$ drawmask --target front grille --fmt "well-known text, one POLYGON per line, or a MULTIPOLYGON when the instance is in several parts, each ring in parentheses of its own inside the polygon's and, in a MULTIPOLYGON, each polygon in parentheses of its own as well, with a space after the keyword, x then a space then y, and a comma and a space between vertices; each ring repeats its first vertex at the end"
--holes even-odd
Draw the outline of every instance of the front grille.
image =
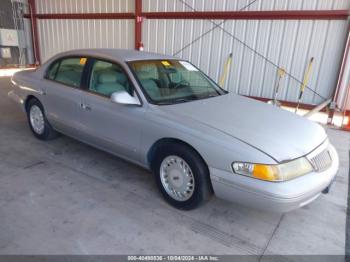
POLYGON ((327 148, 320 153, 310 159, 310 161, 313 167, 316 172, 321 172, 327 169, 331 166, 332 160, 329 152, 327 148))

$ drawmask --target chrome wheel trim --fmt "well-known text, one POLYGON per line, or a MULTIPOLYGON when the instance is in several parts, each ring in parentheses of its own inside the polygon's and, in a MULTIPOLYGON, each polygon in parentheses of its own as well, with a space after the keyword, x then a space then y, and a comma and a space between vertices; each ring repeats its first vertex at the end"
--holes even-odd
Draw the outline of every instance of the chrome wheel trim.
POLYGON ((42 111, 37 105, 33 105, 30 109, 29 116, 31 125, 35 133, 39 134, 40 136, 44 131, 45 125, 43 112, 42 111))
POLYGON ((194 192, 195 188, 195 182, 193 173, 190 167, 185 160, 180 157, 173 155, 164 158, 160 166, 160 177, 162 185, 165 190, 169 196, 178 201, 185 201, 191 198, 194 192))

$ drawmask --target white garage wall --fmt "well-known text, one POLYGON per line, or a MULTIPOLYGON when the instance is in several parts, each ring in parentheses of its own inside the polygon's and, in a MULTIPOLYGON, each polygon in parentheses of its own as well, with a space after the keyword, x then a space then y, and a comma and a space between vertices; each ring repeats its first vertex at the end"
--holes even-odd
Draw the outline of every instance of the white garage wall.
MULTIPOLYGON (((225 89, 244 95, 272 98, 277 79, 277 68, 242 44, 241 41, 284 69, 294 77, 286 76, 281 82, 281 90, 277 99, 296 102, 298 98, 300 83, 294 79, 302 80, 305 69, 310 58, 314 57, 313 67, 308 86, 325 98, 330 98, 336 85, 341 57, 343 53, 347 27, 347 22, 342 20, 314 20, 275 20, 271 21, 267 20, 229 20, 225 22, 222 20, 157 20, 149 19, 144 21, 143 39, 145 50, 169 54, 175 54, 194 63, 217 82, 222 74, 224 64, 229 54, 233 52, 233 61, 225 85, 225 89), (203 34, 206 35, 183 50, 181 49, 203 34), (222 26, 228 33, 218 27, 207 34, 216 25, 224 22, 222 26), (234 34, 235 38, 229 36, 234 34)), ((190 5, 198 11, 206 11, 239 10, 252 0, 241 0, 237 1, 225 0, 166 0, 143 0, 143 12, 191 11, 190 5)), ((350 1, 346 0, 259 0, 244 10, 316 10, 349 9, 350 1)), ((317 104, 324 100, 306 88, 302 103, 317 104)))
MULTIPOLYGON (((186 0, 182 1, 176 0, 143 0, 143 11, 148 12, 162 12, 167 11, 171 12, 178 11, 190 11, 189 7, 186 6, 182 3, 184 2, 199 11, 236 11, 252 2, 254 0, 186 0)), ((280 10, 317 10, 348 9, 350 5, 349 0, 258 0, 244 10, 255 11, 280 10)))
MULTIPOLYGON (((234 39, 218 27, 179 53, 182 48, 215 26, 209 20, 146 20, 144 23, 143 38, 145 50, 155 52, 170 54, 175 54, 179 57, 189 60, 207 73, 217 82, 223 70, 223 66, 229 54, 233 54, 232 64, 226 83, 225 88, 236 93, 246 95, 272 98, 277 76, 277 68, 243 45, 239 39, 273 62, 283 68, 297 79, 302 80, 305 69, 310 58, 314 57, 313 67, 308 86, 326 98, 331 96, 336 83, 339 66, 345 43, 346 21, 282 21, 278 20, 272 21, 249 21, 245 20, 225 21, 223 28, 237 38, 234 39)), ((281 82, 282 90, 277 98, 288 101, 297 101, 300 83, 287 76, 281 82)), ((323 102, 321 98, 308 90, 304 92, 303 102, 311 104, 323 102)), ((218 19, 217 24, 223 22, 218 19)))
MULTIPOLYGON (((38 19, 39 35, 39 39, 41 58, 42 62, 44 62, 55 54, 68 50, 84 48, 98 48, 102 47, 109 48, 125 48, 130 49, 134 48, 134 20, 130 19, 107 20, 103 19, 86 20, 80 19, 38 19)), ((36 0, 37 14, 70 13, 109 13, 134 12, 134 0, 36 0)))
POLYGON ((38 19, 39 35, 39 41, 41 57, 42 62, 44 62, 57 53, 73 49, 90 48, 119 48, 132 49, 134 46, 134 20, 125 19, 113 20, 86 20, 64 19, 38 19))
POLYGON ((36 0, 37 13, 41 14, 46 13, 44 14, 61 13, 112 13, 114 12, 118 13, 125 12, 134 12, 134 0, 36 0))
MULTIPOLYGON (((308 86, 326 98, 331 96, 335 87, 341 58, 345 42, 347 21, 341 20, 319 20, 315 21, 309 20, 273 20, 228 20, 222 25, 225 30, 236 37, 235 40, 218 27, 189 47, 179 52, 177 56, 189 60, 198 66, 217 81, 222 73, 224 63, 230 53, 233 53, 233 62, 224 88, 240 94, 272 98, 277 76, 277 69, 264 59, 243 45, 242 41, 273 62, 284 68, 296 79, 302 80, 304 71, 310 58, 315 57, 314 64, 308 86)), ((134 48, 134 20, 75 20, 71 19, 61 20, 39 19, 38 24, 42 61, 61 51, 80 48, 110 47, 115 48, 134 48)), ((171 54, 176 53, 189 43, 215 26, 211 20, 167 20, 145 19, 143 24, 142 37, 145 50, 162 53, 171 54)), ((37 13, 67 13, 134 12, 134 0, 36 0, 37 13)), ((350 1, 346 0, 258 0, 245 10, 312 10, 349 9, 350 1)), ((199 11, 239 10, 252 0, 184 0, 187 4, 199 11)), ((192 11, 179 0, 143 0, 143 11, 147 12, 180 11, 192 11)), ((282 88, 278 98, 282 100, 297 101, 300 83, 287 75, 281 82, 282 88)), ((306 89, 302 103, 317 104, 323 100, 310 91, 306 89)), ((213 22, 218 23, 224 22, 219 20, 213 22)))

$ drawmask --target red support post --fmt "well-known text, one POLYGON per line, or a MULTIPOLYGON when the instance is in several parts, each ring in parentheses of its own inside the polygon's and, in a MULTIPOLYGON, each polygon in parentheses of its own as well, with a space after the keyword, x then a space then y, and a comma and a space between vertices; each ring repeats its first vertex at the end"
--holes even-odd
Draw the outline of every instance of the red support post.
POLYGON ((40 65, 41 61, 40 50, 38 34, 38 30, 36 12, 36 7, 35 0, 28 0, 28 2, 30 10, 30 15, 32 31, 32 41, 34 53, 34 62, 36 65, 40 65))
POLYGON ((142 14, 142 0, 135 0, 135 49, 138 50, 143 50, 142 35, 142 23, 143 19, 142 14))

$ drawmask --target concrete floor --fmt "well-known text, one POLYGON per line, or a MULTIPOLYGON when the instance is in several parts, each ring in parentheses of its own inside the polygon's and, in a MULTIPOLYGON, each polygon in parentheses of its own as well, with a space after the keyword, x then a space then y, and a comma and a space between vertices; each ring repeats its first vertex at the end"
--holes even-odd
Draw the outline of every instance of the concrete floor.
POLYGON ((284 215, 257 211, 214 198, 206 205, 194 211, 182 212, 171 207, 164 202, 157 190, 150 173, 132 164, 64 136, 50 142, 42 142, 33 137, 27 125, 25 116, 7 97, 9 86, 9 78, 0 78, 0 254, 207 254, 344 254, 348 182, 349 133, 332 130, 327 131, 340 155, 341 165, 339 172, 330 194, 324 195, 308 206, 284 215))

